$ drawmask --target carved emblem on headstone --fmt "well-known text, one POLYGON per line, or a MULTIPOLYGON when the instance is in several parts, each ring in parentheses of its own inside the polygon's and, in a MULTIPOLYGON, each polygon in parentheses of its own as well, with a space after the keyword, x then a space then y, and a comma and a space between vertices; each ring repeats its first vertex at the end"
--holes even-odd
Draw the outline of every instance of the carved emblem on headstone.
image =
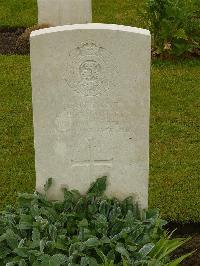
POLYGON ((68 61, 67 77, 65 78, 69 86, 76 92, 85 96, 97 96, 108 90, 112 81, 113 77, 113 73, 115 70, 115 66, 113 62, 112 55, 104 48, 99 46, 91 41, 87 41, 89 42, 84 43, 70 52, 68 61))

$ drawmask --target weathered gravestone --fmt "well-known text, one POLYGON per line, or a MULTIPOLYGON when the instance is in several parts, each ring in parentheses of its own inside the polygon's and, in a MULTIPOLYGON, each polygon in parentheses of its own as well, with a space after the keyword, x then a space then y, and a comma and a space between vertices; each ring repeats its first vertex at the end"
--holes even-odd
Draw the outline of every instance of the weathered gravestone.
POLYGON ((50 198, 59 200, 62 196, 61 187, 66 186, 70 188, 77 189, 84 193, 96 178, 105 175, 109 176, 109 186, 107 190, 107 195, 122 198, 132 195, 139 201, 142 207, 147 207, 148 199, 149 120, 150 98, 150 33, 146 30, 116 25, 96 24, 87 24, 51 28, 33 32, 31 36, 31 54, 34 124, 37 188, 41 192, 46 181, 50 177, 55 178, 54 184, 49 193, 50 198))
POLYGON ((92 7, 91 0, 37 0, 38 2, 38 23, 41 24, 49 24, 53 26, 63 25, 70 24, 75 24, 88 23, 92 22, 92 7))

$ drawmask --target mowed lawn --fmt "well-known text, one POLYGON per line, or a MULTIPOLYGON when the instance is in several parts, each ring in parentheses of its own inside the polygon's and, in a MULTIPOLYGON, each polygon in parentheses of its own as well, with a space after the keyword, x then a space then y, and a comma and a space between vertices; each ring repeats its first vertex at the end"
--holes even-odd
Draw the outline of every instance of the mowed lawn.
POLYGON ((0 0, 0 27, 27 27, 33 25, 37 23, 37 0, 0 0))
MULTIPOLYGON (((150 207, 160 208, 162 216, 168 219, 180 221, 200 221, 200 199, 199 195, 200 187, 199 177, 200 173, 200 158, 199 154, 200 146, 199 120, 200 114, 199 102, 200 96, 200 62, 193 60, 178 62, 162 62, 157 60, 152 63, 151 92, 151 117, 150 140, 150 176, 149 203, 150 207)), ((14 204, 18 192, 34 192, 35 180, 33 137, 31 93, 30 68, 29 56, 0 56, 0 208, 7 204, 14 204)), ((144 1, 134 0, 93 0, 93 22, 122 24, 142 27, 144 23, 143 19, 140 15, 141 8, 144 1)), ((0 0, 0 27, 27 27, 37 23, 37 9, 36 0, 0 0)))

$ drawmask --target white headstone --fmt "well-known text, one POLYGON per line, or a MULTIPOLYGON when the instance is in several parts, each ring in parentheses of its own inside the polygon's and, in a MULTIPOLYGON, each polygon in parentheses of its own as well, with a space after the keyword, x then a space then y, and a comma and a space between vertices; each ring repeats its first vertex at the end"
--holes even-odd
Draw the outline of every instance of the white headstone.
POLYGON ((77 189, 85 194, 91 182, 102 176, 107 175, 109 179, 109 184, 106 195, 117 197, 121 199, 131 195, 140 203, 141 207, 148 207, 149 145, 150 80, 150 34, 147 30, 117 25, 95 24, 86 24, 49 28, 33 32, 31 36, 31 56, 35 145, 37 190, 43 192, 43 186, 48 178, 55 178, 54 184, 50 192, 50 199, 61 199, 62 195, 61 187, 66 186, 71 189, 77 189))
POLYGON ((92 22, 92 7, 91 0, 37 0, 38 2, 38 23, 41 24, 48 24, 52 26, 64 25, 71 24, 77 24, 88 23, 92 22))

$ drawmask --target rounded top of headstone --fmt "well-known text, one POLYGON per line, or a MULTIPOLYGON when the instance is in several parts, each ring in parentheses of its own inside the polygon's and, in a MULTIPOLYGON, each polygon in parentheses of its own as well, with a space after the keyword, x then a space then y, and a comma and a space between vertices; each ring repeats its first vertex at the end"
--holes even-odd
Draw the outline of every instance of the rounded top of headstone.
POLYGON ((60 26, 47 28, 34 31, 31 34, 31 38, 35 37, 40 35, 53 33, 66 31, 79 30, 106 30, 117 31, 121 31, 144 35, 146 36, 150 36, 150 31, 145 29, 134 27, 121 25, 113 24, 93 23, 90 23, 86 24, 77 24, 60 26))

